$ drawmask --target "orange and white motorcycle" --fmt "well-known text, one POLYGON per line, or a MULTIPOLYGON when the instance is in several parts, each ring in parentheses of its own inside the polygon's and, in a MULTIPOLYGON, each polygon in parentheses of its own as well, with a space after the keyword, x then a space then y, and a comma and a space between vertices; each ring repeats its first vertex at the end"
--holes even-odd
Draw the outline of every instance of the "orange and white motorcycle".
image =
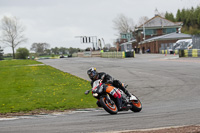
MULTIPOLYGON (((140 112, 142 109, 142 105, 139 99, 134 95, 132 96, 134 97, 133 100, 129 100, 129 97, 121 90, 112 86, 111 84, 105 84, 101 82, 103 80, 97 80, 93 83, 93 87, 91 90, 87 90, 85 93, 86 95, 89 94, 90 91, 92 91, 92 94, 94 98, 98 99, 99 107, 103 107, 108 113, 113 114, 117 114, 119 110, 120 111, 126 111, 131 110, 134 112, 140 112), (120 102, 119 100, 120 97, 120 102), (119 105, 120 104, 122 105, 119 105)), ((127 87, 126 85, 125 88, 127 87)))

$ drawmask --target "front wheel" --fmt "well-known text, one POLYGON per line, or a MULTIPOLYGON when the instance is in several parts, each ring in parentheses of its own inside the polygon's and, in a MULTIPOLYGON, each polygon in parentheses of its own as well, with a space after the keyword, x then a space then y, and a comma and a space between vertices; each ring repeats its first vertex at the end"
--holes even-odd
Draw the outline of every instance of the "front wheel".
POLYGON ((137 100, 130 101, 132 105, 132 106, 131 110, 134 112, 140 112, 142 109, 142 104, 139 99, 135 96, 137 99, 137 100))
POLYGON ((108 100, 106 96, 105 97, 101 97, 100 99, 100 103, 102 106, 108 113, 113 114, 117 114, 118 110, 116 105, 114 101, 110 100, 111 99, 108 100))

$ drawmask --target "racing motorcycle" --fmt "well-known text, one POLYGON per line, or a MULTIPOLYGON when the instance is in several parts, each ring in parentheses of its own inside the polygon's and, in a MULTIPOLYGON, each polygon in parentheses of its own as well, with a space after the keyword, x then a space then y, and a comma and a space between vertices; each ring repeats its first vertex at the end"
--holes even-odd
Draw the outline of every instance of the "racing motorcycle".
MULTIPOLYGON (((114 88, 115 94, 120 96, 121 98, 122 107, 120 109, 119 107, 118 102, 117 102, 115 97, 112 95, 106 92, 106 87, 111 86, 111 84, 106 84, 101 82, 103 81, 99 79, 100 80, 96 80, 93 84, 93 88, 85 92, 86 95, 89 94, 90 91, 92 91, 92 94, 94 98, 98 99, 98 103, 97 101, 99 107, 103 107, 108 113, 113 114, 117 114, 119 110, 120 111, 125 111, 132 110, 134 112, 140 112, 142 109, 142 105, 139 99, 134 95, 133 94, 134 98, 133 100, 129 100, 129 97, 121 90, 117 88, 114 88)), ((125 87, 125 88, 129 85, 127 85, 123 87, 125 87)))

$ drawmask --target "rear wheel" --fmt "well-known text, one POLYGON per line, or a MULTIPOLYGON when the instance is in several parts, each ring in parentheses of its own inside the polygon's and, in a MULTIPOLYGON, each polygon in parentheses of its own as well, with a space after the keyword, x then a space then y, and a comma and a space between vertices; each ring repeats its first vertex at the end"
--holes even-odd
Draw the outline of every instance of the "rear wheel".
POLYGON ((136 96, 137 100, 130 101, 132 105, 131 111, 132 110, 134 112, 140 112, 142 109, 142 104, 138 98, 136 96))
POLYGON ((117 114, 118 110, 116 105, 114 101, 111 100, 111 101, 106 98, 108 97, 101 97, 100 99, 100 103, 102 106, 108 113, 113 114, 117 114))

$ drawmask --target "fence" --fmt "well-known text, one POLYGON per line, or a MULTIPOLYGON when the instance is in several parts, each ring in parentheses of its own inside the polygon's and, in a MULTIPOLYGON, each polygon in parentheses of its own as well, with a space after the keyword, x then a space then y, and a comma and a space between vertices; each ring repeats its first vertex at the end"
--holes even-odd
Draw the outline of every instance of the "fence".
POLYGON ((80 57, 100 57, 101 53, 100 55, 100 51, 91 51, 93 52, 89 51, 85 51, 83 52, 78 52, 77 56, 80 57))
MULTIPOLYGON (((180 45, 179 49, 175 49, 174 43, 169 43, 161 44, 160 50, 159 48, 161 54, 171 54, 176 53, 174 54, 179 54, 179 50, 188 50, 186 46, 186 43, 183 42, 182 45, 180 45)), ((196 51, 195 49, 200 49, 200 35, 194 35, 192 38, 192 45, 193 45, 191 49, 193 49, 195 51, 196 51)), ((187 51, 189 52, 189 56, 191 52, 192 54, 192 50, 191 50, 187 51)))
POLYGON ((106 58, 122 58, 135 57, 135 51, 132 51, 128 52, 103 52, 101 53, 101 57, 106 58))
POLYGON ((174 53, 172 54, 176 53, 174 54, 179 54, 179 50, 172 50, 174 51, 170 53, 170 51, 166 50, 160 50, 160 53, 163 54, 170 54, 174 53))
POLYGON ((193 49, 200 49, 200 35, 196 35, 192 37, 192 39, 193 49))
POLYGON ((102 52, 101 55, 101 57, 106 58, 125 58, 125 52, 102 52))
POLYGON ((161 48, 159 50, 161 54, 170 54, 170 51, 174 50, 173 49, 173 44, 175 43, 164 43, 166 44, 161 44, 161 48))
POLYGON ((200 57, 200 49, 191 49, 189 50, 179 50, 179 57, 200 57))

